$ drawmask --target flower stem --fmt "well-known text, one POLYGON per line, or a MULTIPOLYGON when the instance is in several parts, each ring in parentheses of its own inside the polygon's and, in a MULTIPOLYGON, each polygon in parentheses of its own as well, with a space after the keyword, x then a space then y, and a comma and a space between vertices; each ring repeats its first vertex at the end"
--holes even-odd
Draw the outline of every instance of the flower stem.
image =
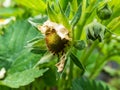
POLYGON ((82 3, 82 13, 79 24, 78 24, 76 32, 76 39, 79 39, 82 33, 82 30, 85 23, 85 15, 86 11, 85 13, 86 9, 86 0, 83 0, 82 3))
POLYGON ((64 90, 69 89, 70 89, 70 88, 72 84, 73 74, 73 67, 74 65, 72 60, 70 60, 70 65, 68 77, 68 80, 66 80, 66 84, 65 88, 67 88, 64 90))
POLYGON ((101 58, 99 62, 98 61, 99 60, 95 60, 97 61, 91 73, 89 77, 91 79, 93 79, 98 75, 102 68, 100 67, 104 66, 104 65, 106 62, 108 58, 108 56, 105 56, 101 58))
POLYGON ((98 40, 97 40, 95 41, 94 42, 91 46, 89 50, 87 52, 87 47, 83 53, 82 58, 81 56, 81 60, 85 65, 89 57, 94 49, 94 47, 95 49, 99 42, 98 40))
POLYGON ((84 26, 87 20, 90 16, 94 8, 93 6, 95 5, 96 2, 96 0, 92 0, 90 1, 90 5, 88 7, 86 6, 87 1, 86 0, 83 0, 83 4, 82 4, 82 15, 81 15, 80 21, 78 22, 78 25, 76 30, 76 38, 78 40, 81 38, 82 33, 84 26), (87 8, 86 7, 87 7, 87 8))

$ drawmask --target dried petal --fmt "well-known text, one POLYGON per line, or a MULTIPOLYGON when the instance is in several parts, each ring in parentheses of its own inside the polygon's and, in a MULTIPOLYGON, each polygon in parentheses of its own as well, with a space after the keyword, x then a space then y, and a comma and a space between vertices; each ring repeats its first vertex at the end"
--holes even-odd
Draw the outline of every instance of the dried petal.
POLYGON ((65 54, 60 58, 60 62, 58 62, 55 66, 58 68, 57 72, 62 72, 64 68, 66 58, 65 54))
POLYGON ((68 35, 69 33, 69 32, 63 25, 52 22, 48 20, 49 21, 46 21, 43 25, 38 27, 39 31, 40 30, 44 35, 47 30, 51 30, 54 29, 61 39, 64 39, 71 40, 68 35))
POLYGON ((48 20, 49 21, 46 21, 43 25, 38 27, 38 28, 45 36, 46 44, 49 50, 50 51, 54 54, 57 54, 61 52, 64 52, 64 50, 66 47, 66 46, 71 39, 69 36, 69 32, 63 25, 52 22, 48 20))
POLYGON ((3 79, 5 77, 6 69, 3 67, 0 71, 0 79, 3 79))
POLYGON ((0 26, 5 25, 9 23, 13 20, 15 20, 15 17, 9 17, 11 18, 4 19, 0 19, 0 26))

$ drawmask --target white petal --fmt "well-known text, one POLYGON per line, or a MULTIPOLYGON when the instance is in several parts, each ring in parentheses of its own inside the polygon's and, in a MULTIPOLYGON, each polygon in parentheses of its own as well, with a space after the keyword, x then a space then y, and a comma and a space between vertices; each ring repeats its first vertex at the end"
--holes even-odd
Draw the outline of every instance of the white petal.
POLYGON ((9 17, 11 18, 4 19, 0 19, 0 26, 8 24, 10 21, 15 20, 15 17, 9 17))
POLYGON ((6 71, 7 70, 3 67, 0 71, 0 79, 3 79, 5 75, 6 71))
POLYGON ((60 62, 58 62, 55 66, 58 68, 57 72, 62 72, 64 68, 66 58, 65 54, 60 58, 60 62))

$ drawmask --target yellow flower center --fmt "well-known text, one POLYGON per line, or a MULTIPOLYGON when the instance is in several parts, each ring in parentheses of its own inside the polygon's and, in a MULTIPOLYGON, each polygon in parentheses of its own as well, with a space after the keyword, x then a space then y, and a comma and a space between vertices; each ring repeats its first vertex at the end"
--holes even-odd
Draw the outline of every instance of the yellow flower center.
POLYGON ((58 35, 57 34, 55 30, 53 29, 51 30, 47 30, 45 34, 46 36, 46 43, 48 48, 52 53, 57 54, 60 52, 64 52, 65 44, 69 43, 68 42, 68 40, 64 39, 60 39, 62 38, 58 35))

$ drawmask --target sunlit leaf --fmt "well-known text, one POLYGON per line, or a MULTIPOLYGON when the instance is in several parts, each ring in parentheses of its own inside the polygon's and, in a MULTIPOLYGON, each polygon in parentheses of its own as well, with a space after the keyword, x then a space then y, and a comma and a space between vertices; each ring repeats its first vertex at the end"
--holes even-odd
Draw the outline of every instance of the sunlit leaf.
POLYGON ((78 5, 77 0, 70 0, 70 1, 72 8, 74 11, 75 13, 77 11, 78 5))
POLYGON ((80 4, 76 13, 73 18, 71 22, 72 27, 74 27, 78 22, 81 16, 82 10, 81 4, 80 4))
POLYGON ((18 4, 22 5, 32 10, 35 10, 42 13, 45 13, 46 7, 45 1, 44 3, 43 0, 15 0, 18 4))
POLYGON ((0 16, 6 17, 15 16, 21 16, 24 12, 24 10, 19 8, 0 8, 0 16))
POLYGON ((56 11, 53 11, 53 10, 50 6, 48 2, 47 7, 47 12, 49 17, 51 21, 56 22, 58 22, 58 17, 57 19, 58 15, 54 12, 56 11))
POLYGON ((58 4, 60 11, 60 13, 58 15, 59 19, 59 23, 62 23, 69 31, 70 28, 69 21, 67 17, 66 17, 64 12, 61 7, 59 3, 58 4))

